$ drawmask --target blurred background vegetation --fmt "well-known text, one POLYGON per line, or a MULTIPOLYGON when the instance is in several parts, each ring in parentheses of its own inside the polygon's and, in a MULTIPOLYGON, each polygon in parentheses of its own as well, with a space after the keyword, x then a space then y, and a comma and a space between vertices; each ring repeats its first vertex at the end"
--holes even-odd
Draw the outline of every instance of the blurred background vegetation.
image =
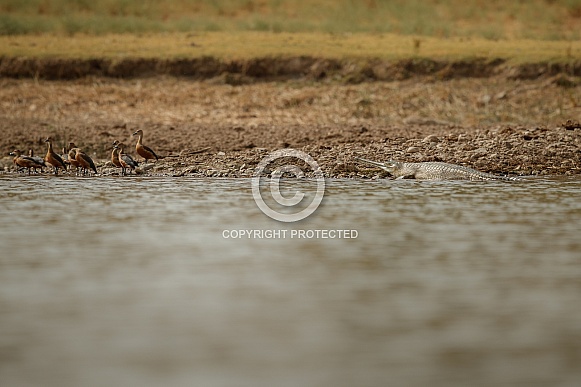
POLYGON ((493 40, 508 39, 574 40, 581 38, 581 0, 476 0, 472 1, 458 0, 230 0, 163 1, 155 0, 0 0, 0 35, 15 35, 48 33, 68 35, 85 34, 178 32, 201 31, 242 31, 356 33, 389 33, 440 37, 475 37, 493 40))

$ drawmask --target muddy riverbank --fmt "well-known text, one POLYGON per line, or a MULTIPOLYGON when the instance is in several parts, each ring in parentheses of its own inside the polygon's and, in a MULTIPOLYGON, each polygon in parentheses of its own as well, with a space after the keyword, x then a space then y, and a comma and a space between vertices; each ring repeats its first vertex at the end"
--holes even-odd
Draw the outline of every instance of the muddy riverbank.
POLYGON ((355 155, 378 160, 395 159, 406 161, 442 161, 466 165, 487 172, 524 175, 564 175, 581 173, 581 131, 576 124, 581 116, 581 88, 563 82, 563 77, 559 75, 530 80, 505 78, 500 76, 438 80, 431 76, 388 82, 363 82, 356 84, 328 81, 251 82, 234 86, 220 76, 201 81, 166 76, 125 80, 97 77, 86 77, 73 81, 20 80, 5 78, 0 80, 0 145, 3 155, 1 168, 6 172, 14 171, 8 152, 16 148, 24 150, 33 149, 38 155, 46 153, 44 138, 51 135, 59 149, 71 140, 97 160, 100 174, 119 173, 107 163, 114 139, 127 143, 131 152, 137 139, 131 134, 139 128, 145 131, 144 142, 166 158, 156 162, 145 173, 152 174, 224 177, 250 177, 261 159, 271 151, 283 148, 295 148, 306 152, 316 159, 327 177, 362 177, 385 176, 377 171, 353 162, 355 155))

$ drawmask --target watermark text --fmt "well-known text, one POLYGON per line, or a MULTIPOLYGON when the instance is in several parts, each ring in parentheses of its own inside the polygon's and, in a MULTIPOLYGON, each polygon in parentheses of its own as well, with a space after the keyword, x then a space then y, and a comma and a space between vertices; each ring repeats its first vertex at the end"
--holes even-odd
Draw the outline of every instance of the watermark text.
POLYGON ((226 229, 222 231, 222 237, 225 239, 354 239, 358 238, 359 234, 358 230, 350 229, 294 229, 290 230, 284 229, 226 229))

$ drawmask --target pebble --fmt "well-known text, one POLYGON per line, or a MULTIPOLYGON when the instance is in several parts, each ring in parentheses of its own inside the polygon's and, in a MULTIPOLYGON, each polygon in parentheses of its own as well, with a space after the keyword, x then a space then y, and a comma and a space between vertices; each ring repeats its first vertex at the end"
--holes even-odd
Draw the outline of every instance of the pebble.
POLYGON ((484 156, 484 155, 488 154, 488 150, 486 148, 482 147, 475 149, 473 152, 474 155, 484 156))
POLYGON ((414 146, 410 146, 412 147, 407 148, 406 153, 416 153, 421 151, 421 148, 414 146))
POLYGON ((440 139, 435 135, 429 135, 423 139, 422 142, 427 143, 436 143, 440 142, 440 139))

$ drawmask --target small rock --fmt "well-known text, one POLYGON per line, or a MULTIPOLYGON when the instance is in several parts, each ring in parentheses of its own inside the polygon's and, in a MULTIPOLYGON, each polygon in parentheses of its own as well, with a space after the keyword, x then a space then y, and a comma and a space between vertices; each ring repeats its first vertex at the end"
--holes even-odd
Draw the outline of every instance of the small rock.
POLYGON ((472 162, 481 158, 485 156, 486 155, 485 151, 484 153, 480 151, 483 148, 480 148, 475 151, 475 152, 471 154, 469 158, 471 162, 472 162))
POLYGON ((225 152, 221 151, 220 150, 217 154, 217 156, 225 156, 226 155, 225 152))
POLYGON ((423 139, 422 142, 427 143, 436 143, 440 142, 440 139, 435 135, 429 135, 423 139))
POLYGON ((498 93, 493 97, 498 100, 502 100, 502 99, 506 98, 507 94, 507 92, 506 91, 502 91, 498 93))
POLYGON ((406 153, 416 153, 421 151, 421 148, 414 146, 409 147, 406 151, 406 153))

